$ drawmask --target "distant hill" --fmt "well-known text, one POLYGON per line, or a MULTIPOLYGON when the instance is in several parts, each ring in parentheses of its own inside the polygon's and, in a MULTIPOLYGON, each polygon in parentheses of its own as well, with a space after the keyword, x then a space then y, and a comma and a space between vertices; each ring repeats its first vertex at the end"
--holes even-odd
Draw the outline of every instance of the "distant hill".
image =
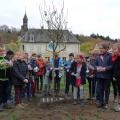
POLYGON ((0 31, 0 44, 7 44, 11 42, 12 41, 16 41, 18 39, 19 33, 20 32, 6 32, 0 31))
POLYGON ((115 40, 110 38, 109 36, 106 37, 98 35, 97 33, 97 35, 93 34, 92 34, 89 36, 79 35, 77 34, 76 36, 78 40, 79 40, 81 44, 80 49, 80 51, 86 54, 90 54, 88 53, 94 49, 96 45, 99 45, 99 43, 104 42, 113 43, 117 42, 116 38, 115 40))

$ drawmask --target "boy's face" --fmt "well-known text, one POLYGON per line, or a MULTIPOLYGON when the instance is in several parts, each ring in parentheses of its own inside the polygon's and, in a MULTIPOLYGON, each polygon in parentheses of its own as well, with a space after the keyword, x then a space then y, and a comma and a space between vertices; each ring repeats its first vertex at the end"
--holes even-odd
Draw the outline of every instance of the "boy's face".
POLYGON ((107 52, 107 49, 104 49, 102 46, 98 49, 100 49, 100 54, 103 54, 107 52))
POLYGON ((73 56, 69 56, 69 60, 73 60, 75 58, 73 56))
POLYGON ((13 55, 11 55, 9 56, 10 60, 15 56, 13 55))
POLYGON ((54 59, 57 60, 58 59, 58 55, 55 55, 54 59))
POLYGON ((35 55, 31 57, 33 58, 32 59, 36 60, 37 58, 37 56, 35 55))

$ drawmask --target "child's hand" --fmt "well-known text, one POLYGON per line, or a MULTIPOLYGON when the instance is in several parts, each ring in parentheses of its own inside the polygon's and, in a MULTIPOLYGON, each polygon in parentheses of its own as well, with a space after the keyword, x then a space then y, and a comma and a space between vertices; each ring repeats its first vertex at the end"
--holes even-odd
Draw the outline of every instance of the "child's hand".
POLYGON ((116 79, 117 78, 113 77, 113 81, 116 81, 116 79))
POLYGON ((28 80, 26 79, 23 80, 25 81, 23 82, 28 83, 28 80))

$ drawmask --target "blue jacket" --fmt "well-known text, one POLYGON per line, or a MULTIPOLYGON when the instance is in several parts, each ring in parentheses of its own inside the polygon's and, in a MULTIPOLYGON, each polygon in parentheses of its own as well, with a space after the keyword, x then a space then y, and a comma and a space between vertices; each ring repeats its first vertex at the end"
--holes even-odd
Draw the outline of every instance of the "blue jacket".
MULTIPOLYGON (((36 67, 38 67, 37 60, 33 59, 31 59, 30 62, 30 64, 32 68, 33 69, 36 67)), ((37 72, 33 72, 35 71, 33 70, 31 70, 31 72, 34 77, 37 76, 37 72)))
POLYGON ((103 79, 112 79, 112 55, 109 53, 107 53, 103 55, 103 61, 100 57, 100 56, 101 55, 97 56, 95 63, 96 68, 102 66, 100 67, 104 67, 107 69, 103 72, 96 72, 96 78, 100 79, 98 78, 103 79))
POLYGON ((69 60, 64 63, 64 67, 66 72, 69 72, 71 65, 73 61, 69 60))
MULTIPOLYGON (((55 64, 55 66, 53 67, 58 68, 63 66, 63 60, 60 58, 58 58, 57 63, 59 64, 55 64)), ((52 59, 54 58, 50 59, 50 62, 52 66, 54 61, 54 60, 52 59)))

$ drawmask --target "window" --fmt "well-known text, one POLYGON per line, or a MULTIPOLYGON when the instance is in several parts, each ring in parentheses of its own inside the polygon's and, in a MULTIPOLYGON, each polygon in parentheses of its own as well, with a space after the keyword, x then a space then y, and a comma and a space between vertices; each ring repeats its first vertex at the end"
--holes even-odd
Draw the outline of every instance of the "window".
POLYGON ((24 52, 25 48, 24 45, 22 45, 22 49, 24 52))
POLYGON ((30 42, 34 42, 34 35, 32 34, 30 34, 30 42))

